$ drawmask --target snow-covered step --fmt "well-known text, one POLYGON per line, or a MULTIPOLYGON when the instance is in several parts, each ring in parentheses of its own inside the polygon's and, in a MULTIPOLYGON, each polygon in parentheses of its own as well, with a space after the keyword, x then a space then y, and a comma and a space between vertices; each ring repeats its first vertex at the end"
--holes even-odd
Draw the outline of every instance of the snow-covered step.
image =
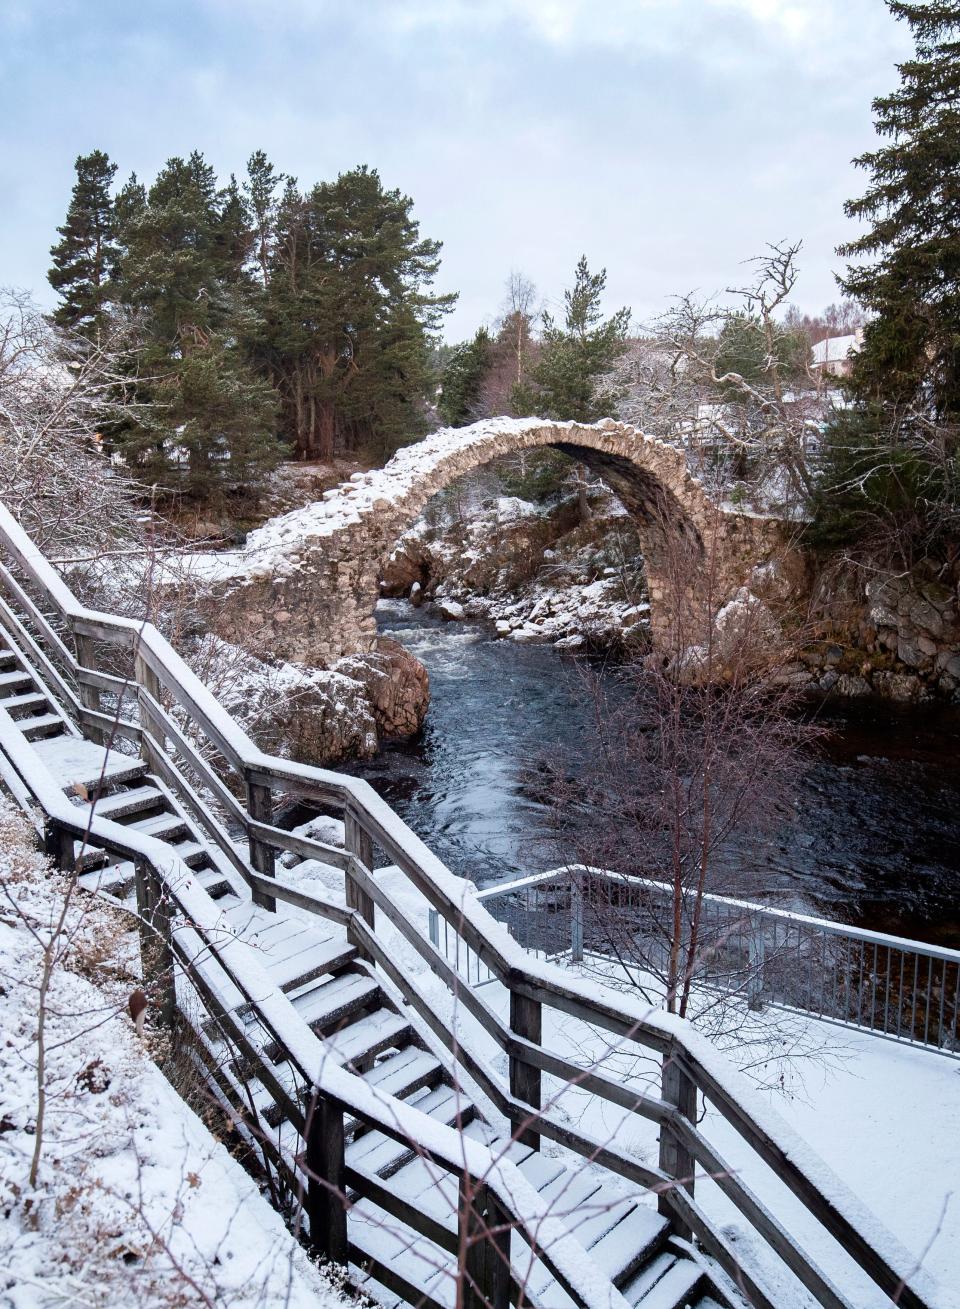
POLYGON ((678 1258, 670 1253, 660 1254, 631 1280, 623 1290, 623 1295, 635 1309, 686 1309, 697 1304, 699 1293, 704 1287, 703 1271, 693 1260, 678 1258))
POLYGON ((0 697, 5 691, 33 685, 34 680, 33 675, 28 671, 19 668, 0 673, 0 697))
POLYGON ((368 1060, 395 1046, 404 1046, 412 1037, 413 1033, 409 1021, 391 1010, 384 1008, 362 1018, 326 1039, 325 1044, 339 1064, 344 1067, 359 1068, 368 1060))
POLYGON ((356 957, 356 949, 348 943, 345 935, 339 939, 333 939, 313 945, 308 944, 293 957, 277 962, 269 959, 265 961, 268 974, 285 993, 326 974, 339 971, 353 962, 356 957))
POLYGON ((144 777, 147 772, 147 763, 138 757, 122 753, 117 749, 108 750, 104 747, 81 737, 65 735, 34 742, 34 748, 39 758, 60 783, 64 791, 71 792, 81 787, 88 792, 102 783, 111 785, 144 777))
POLYGON ((135 818, 128 826, 146 835, 153 836, 159 839, 167 841, 172 837, 188 831, 189 827, 187 820, 179 814, 168 812, 145 818, 135 818))
POLYGON ((416 1046, 410 1046, 388 1057, 363 1074, 363 1080, 383 1093, 402 1099, 424 1086, 435 1086, 442 1076, 442 1066, 432 1054, 416 1046))
MULTIPOLYGON (((346 1148, 346 1163, 369 1176, 383 1178, 391 1177, 407 1162, 414 1157, 414 1149, 378 1131, 370 1131, 354 1139, 346 1148)), ((476 1108, 452 1087, 442 1086, 434 1089, 422 1091, 410 1096, 406 1103, 416 1107, 436 1121, 452 1127, 458 1123, 469 1128, 475 1118, 476 1108)))
POLYGON ((98 798, 92 805, 95 816, 120 821, 135 813, 146 812, 166 804, 165 798, 155 786, 147 784, 98 798))
POLYGON ((48 697, 40 691, 29 691, 23 693, 7 696, 0 700, 4 709, 14 717, 18 717, 21 711, 41 710, 50 704, 48 697))
POLYGON ((456 1260, 427 1238, 411 1232, 385 1211, 366 1200, 361 1200, 351 1209, 350 1240, 361 1265, 365 1258, 374 1260, 383 1267, 388 1277, 400 1279, 409 1289, 405 1295, 396 1296, 387 1290, 385 1295, 377 1289, 383 1285, 377 1281, 375 1272, 369 1279, 360 1276, 360 1288, 369 1289, 383 1304, 420 1303, 423 1297, 433 1301, 444 1309, 454 1309, 457 1298, 456 1260))
POLYGON ((363 973, 344 973, 318 985, 292 989, 288 993, 295 1008, 302 1018, 319 1034, 351 1017, 372 1004, 380 992, 379 984, 375 979, 363 973))
POLYGON ((65 727, 64 719, 58 713, 47 713, 18 719, 16 725, 28 741, 36 741, 41 738, 53 736, 62 733, 65 727))
POLYGON ((671 1233, 669 1221, 651 1208, 638 1203, 626 1217, 590 1247, 591 1257, 603 1273, 619 1287, 629 1282, 642 1267, 646 1265, 665 1244, 671 1233))

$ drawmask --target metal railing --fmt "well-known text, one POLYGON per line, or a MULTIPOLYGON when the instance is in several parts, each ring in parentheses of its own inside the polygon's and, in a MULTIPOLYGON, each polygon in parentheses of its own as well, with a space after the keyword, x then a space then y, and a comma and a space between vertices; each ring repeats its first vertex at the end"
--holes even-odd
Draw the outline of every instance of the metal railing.
MULTIPOLYGON (((770 1005, 960 1058, 960 951, 718 895, 703 896, 693 974, 694 986, 741 997, 752 1009, 770 1005)), ((476 896, 527 952, 543 960, 582 962, 586 956, 630 976, 639 972, 655 991, 667 976, 673 888, 665 883, 577 865, 486 888, 476 896)), ((470 986, 483 986, 494 974, 447 923, 431 912, 430 938, 470 986)), ((689 931, 692 894, 684 894, 682 921, 689 931)))

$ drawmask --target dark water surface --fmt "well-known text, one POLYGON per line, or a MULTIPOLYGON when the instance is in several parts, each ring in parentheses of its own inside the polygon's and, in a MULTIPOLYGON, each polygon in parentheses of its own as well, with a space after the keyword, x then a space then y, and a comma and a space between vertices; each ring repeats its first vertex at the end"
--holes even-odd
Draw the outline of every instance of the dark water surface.
MULTIPOLYGON (((551 647, 496 640, 484 627, 442 623, 401 602, 386 602, 379 609, 380 628, 401 640, 428 668, 433 698, 424 731, 416 740, 390 744, 376 759, 354 766, 454 870, 482 885, 554 866, 563 856, 550 846, 548 816, 543 800, 522 781, 526 768, 539 757, 590 739, 592 706, 573 660, 551 647)), ((769 895, 792 906, 882 930, 960 947, 960 710, 943 706, 900 711, 884 705, 854 706, 820 716, 830 733, 812 752, 789 818, 769 842, 759 880, 769 895)))

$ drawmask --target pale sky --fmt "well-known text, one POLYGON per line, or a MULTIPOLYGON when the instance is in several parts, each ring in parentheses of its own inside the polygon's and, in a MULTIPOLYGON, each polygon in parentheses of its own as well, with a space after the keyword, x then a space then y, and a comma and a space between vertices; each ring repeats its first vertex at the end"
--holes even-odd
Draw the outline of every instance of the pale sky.
POLYGON ((895 64, 911 47, 881 0, 272 0, 0 0, 0 284, 29 288, 46 304, 48 251, 68 201, 75 155, 101 147, 119 164, 118 180, 133 170, 148 181, 167 157, 200 148, 225 180, 258 147, 305 186, 363 162, 379 169, 385 184, 411 194, 423 233, 444 242, 440 289, 461 292, 446 335, 459 340, 496 315, 511 267, 530 276, 548 302, 557 303, 580 254, 608 269, 609 305, 629 304, 640 322, 664 308, 673 293, 715 291, 749 276, 741 264, 769 241, 803 239, 798 304, 814 311, 837 298, 835 246, 853 233, 841 205, 864 185, 849 161, 874 143, 869 101, 896 85, 895 64))

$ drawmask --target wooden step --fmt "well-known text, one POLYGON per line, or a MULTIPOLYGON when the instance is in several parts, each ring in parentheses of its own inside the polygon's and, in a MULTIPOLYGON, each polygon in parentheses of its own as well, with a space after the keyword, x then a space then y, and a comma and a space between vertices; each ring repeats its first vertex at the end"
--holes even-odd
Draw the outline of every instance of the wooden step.
POLYGON ((300 987, 309 981, 331 973, 339 972, 354 961, 357 953, 355 947, 351 946, 344 935, 342 938, 329 940, 314 947, 306 948, 292 958, 279 962, 267 961, 267 972, 285 993, 300 987))
POLYGON ((146 835, 152 836, 168 842, 172 837, 189 831, 189 825, 185 818, 176 813, 165 812, 153 816, 145 817, 136 817, 127 825, 132 828, 146 835))
MULTIPOLYGON (((371 1177, 390 1178, 416 1154, 410 1146, 398 1141, 375 1129, 356 1138, 346 1146, 346 1162, 371 1177)), ((447 1126, 454 1126, 458 1123, 468 1129, 475 1119, 476 1107, 450 1086, 441 1086, 435 1089, 422 1091, 410 1096, 407 1103, 447 1126)))
POLYGON ((439 1062, 432 1054, 416 1046, 408 1046, 381 1061, 363 1075, 363 1080, 383 1093, 402 1099, 423 1087, 434 1087, 441 1080, 443 1071, 439 1062))
POLYGON ((142 778, 147 772, 147 763, 136 756, 126 755, 115 749, 110 750, 84 738, 66 735, 37 741, 34 746, 37 754, 67 793, 75 793, 79 786, 90 792, 102 784, 104 788, 142 778))
POLYGON ((126 790, 121 790, 97 799, 93 807, 95 815, 115 821, 121 821, 128 816, 139 813, 145 813, 165 804, 165 797, 153 786, 148 784, 126 790))
POLYGON ((23 714, 27 714, 33 711, 43 710, 50 705, 50 701, 44 693, 37 691, 30 691, 5 697, 0 702, 5 710, 15 718, 19 718, 23 714))
POLYGON ((25 717, 17 720, 17 727, 23 734, 26 740, 31 741, 62 734, 65 730, 65 724, 63 718, 57 713, 48 713, 30 717, 25 717))
POLYGON ((624 1297, 637 1309, 687 1309, 696 1305, 702 1291, 706 1289, 704 1274, 699 1266, 692 1260, 667 1254, 661 1255, 639 1273, 624 1289, 624 1297))
POLYGON ((15 669, 12 671, 0 673, 0 698, 6 692, 30 686, 34 681, 33 675, 28 671, 21 669, 15 669))
POLYGON ((294 1007, 306 1023, 320 1036, 344 1024, 346 1020, 371 1007, 380 995, 380 987, 375 979, 363 973, 345 972, 319 984, 310 982, 299 988, 291 988, 288 992, 294 1007))
POLYGON ((408 1020, 391 1010, 384 1008, 363 1016, 357 1021, 326 1038, 325 1046, 340 1065, 360 1072, 369 1060, 394 1047, 398 1049, 405 1047, 413 1039, 413 1030, 408 1020))
POLYGON ((16 661, 16 656, 14 652, 6 647, 0 648, 0 668, 5 668, 16 661))

